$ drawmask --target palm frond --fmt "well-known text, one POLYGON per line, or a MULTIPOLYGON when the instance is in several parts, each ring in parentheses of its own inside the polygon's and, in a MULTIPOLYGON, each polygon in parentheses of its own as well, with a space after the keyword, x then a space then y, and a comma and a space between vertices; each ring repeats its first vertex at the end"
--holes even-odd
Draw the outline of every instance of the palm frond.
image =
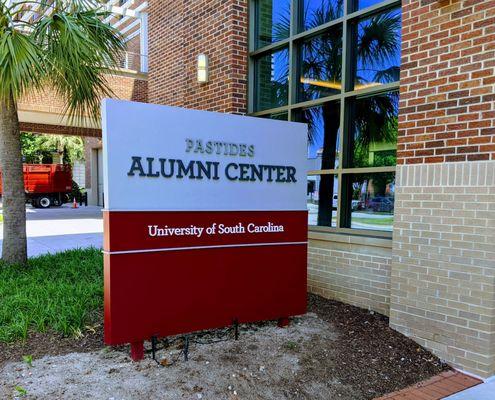
POLYGON ((10 26, 6 26, 0 32, 0 99, 4 101, 11 98, 16 101, 28 90, 32 88, 39 88, 46 71, 46 65, 43 51, 37 44, 32 36, 26 35, 16 30, 10 26))
POLYGON ((71 4, 69 9, 58 9, 51 15, 42 19, 35 27, 33 36, 39 45, 44 48, 47 68, 47 76, 50 83, 59 95, 67 100, 66 112, 72 120, 82 120, 86 115, 96 120, 100 117, 100 100, 104 97, 109 97, 113 94, 104 75, 112 68, 116 66, 125 48, 120 34, 113 28, 101 21, 109 14, 101 11, 71 4))
POLYGON ((374 80, 375 82, 386 83, 396 82, 400 80, 400 67, 398 66, 392 66, 388 68, 383 70, 380 70, 375 73, 374 80))
POLYGON ((322 0, 320 6, 311 12, 310 13, 309 6, 309 1, 303 13, 303 17, 305 22, 305 27, 307 30, 315 28, 328 22, 340 18, 343 14, 343 0, 326 1, 322 0))
POLYGON ((355 109, 354 122, 355 126, 354 141, 356 145, 366 149, 373 143, 381 143, 385 142, 394 143, 397 139, 397 126, 398 100, 398 91, 385 94, 369 97, 357 100, 355 104, 355 109))
POLYGON ((54 88, 57 94, 66 100, 66 111, 71 120, 81 120, 88 115, 96 121, 99 117, 101 98, 113 95, 105 76, 114 68, 118 66, 125 48, 123 39, 118 31, 102 21, 110 14, 106 12, 101 1, 93 0, 74 0, 69 2, 60 0, 20 0, 9 6, 4 2, 0 2, 0 99, 7 99, 11 97, 15 101, 29 90, 39 89, 46 84, 54 88), (30 21, 22 20, 23 15, 29 8, 38 5, 37 12, 40 17, 30 21))
POLYGON ((382 65, 393 59, 400 50, 400 38, 396 32, 400 30, 401 20, 401 16, 396 11, 384 14, 380 14, 369 19, 360 26, 357 49, 358 56, 362 63, 370 68, 382 65))
POLYGON ((289 11, 286 11, 288 12, 280 16, 280 21, 279 21, 273 25, 273 34, 272 32, 274 42, 282 40, 288 37, 290 33, 290 22, 289 11))

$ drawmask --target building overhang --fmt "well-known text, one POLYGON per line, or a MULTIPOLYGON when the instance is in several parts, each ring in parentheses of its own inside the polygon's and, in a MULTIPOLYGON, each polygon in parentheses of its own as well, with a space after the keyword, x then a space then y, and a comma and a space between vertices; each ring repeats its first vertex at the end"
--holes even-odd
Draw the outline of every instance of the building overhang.
POLYGON ((101 121, 96 122, 92 119, 88 117, 84 117, 79 120, 72 120, 66 116, 60 114, 37 111, 24 110, 20 109, 18 112, 19 122, 22 123, 27 124, 46 125, 63 126, 74 128, 95 129, 101 129, 101 121))

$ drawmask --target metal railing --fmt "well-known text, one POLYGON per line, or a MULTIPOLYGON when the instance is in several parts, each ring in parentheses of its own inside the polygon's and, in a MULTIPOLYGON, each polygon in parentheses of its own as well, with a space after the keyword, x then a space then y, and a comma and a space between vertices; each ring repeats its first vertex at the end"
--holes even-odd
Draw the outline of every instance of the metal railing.
POLYGON ((148 55, 143 54, 128 51, 123 54, 122 58, 119 63, 119 68, 130 70, 138 72, 147 73, 148 71, 148 55))

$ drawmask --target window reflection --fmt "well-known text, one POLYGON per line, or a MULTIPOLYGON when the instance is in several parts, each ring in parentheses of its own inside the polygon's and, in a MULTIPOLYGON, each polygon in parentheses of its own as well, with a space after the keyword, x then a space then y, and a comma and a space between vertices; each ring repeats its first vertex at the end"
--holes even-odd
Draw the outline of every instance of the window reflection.
POLYGON ((338 152, 340 140, 340 102, 333 102, 299 111, 297 120, 308 124, 308 171, 337 168, 339 164, 339 154, 338 152))
POLYGON ((350 202, 347 206, 351 211, 351 228, 392 231, 393 227, 394 200, 395 192, 395 172, 381 173, 353 175, 352 174, 348 188, 350 192, 348 197, 350 202))
POLYGON ((308 30, 317 27, 335 19, 342 17, 343 13, 343 4, 344 0, 302 0, 302 30, 308 30))
POLYGON ((353 5, 352 10, 355 11, 363 9, 382 2, 385 0, 353 0, 353 5))
POLYGON ((401 18, 400 10, 395 10, 391 12, 379 14, 359 22, 357 28, 357 43, 355 47, 356 56, 354 82, 356 90, 374 86, 378 86, 382 84, 399 81, 400 75, 401 18))
POLYGON ((261 117, 263 118, 270 119, 287 121, 288 119, 288 114, 287 112, 281 112, 283 113, 278 113, 268 114, 261 117))
POLYGON ((289 36, 290 20, 290 0, 258 0, 257 16, 258 20, 257 27, 257 47, 265 46, 277 41, 285 39, 289 36))
POLYGON ((339 27, 329 32, 322 35, 316 36, 302 43, 301 48, 301 73, 299 95, 301 101, 315 99, 341 92, 342 60, 342 28, 339 27))
POLYGON ((398 129, 398 102, 399 96, 398 92, 392 92, 354 100, 351 104, 352 135, 350 139, 351 151, 351 167, 371 167, 396 166, 396 153, 398 129))
POLYGON ((282 50, 267 54, 261 57, 256 61, 257 103, 257 110, 269 109, 287 105, 288 101, 288 48, 282 50))
POLYGON ((254 35, 256 48, 291 38, 268 49, 250 54, 253 65, 253 111, 263 111, 263 118, 292 120, 308 123, 308 186, 307 190, 308 224, 314 226, 365 229, 376 231, 391 231, 393 226, 395 175, 393 171, 396 164, 398 127, 398 84, 400 76, 401 10, 393 8, 400 2, 380 0, 256 0, 254 35), (346 22, 342 22, 345 9, 350 17, 346 22), (344 43, 343 31, 344 23, 348 26, 344 43), (342 54, 345 43, 347 51, 345 61, 342 54), (291 17, 291 6, 297 7, 291 17), (355 11, 364 10, 359 16, 355 11), (327 24, 325 29, 316 29, 327 24), (343 87, 343 74, 346 79, 343 87), (346 122, 340 127, 341 120, 346 122))
POLYGON ((307 199, 308 217, 308 224, 314 226, 319 226, 336 227, 336 221, 338 202, 338 180, 336 176, 332 175, 310 175, 308 178, 307 199))

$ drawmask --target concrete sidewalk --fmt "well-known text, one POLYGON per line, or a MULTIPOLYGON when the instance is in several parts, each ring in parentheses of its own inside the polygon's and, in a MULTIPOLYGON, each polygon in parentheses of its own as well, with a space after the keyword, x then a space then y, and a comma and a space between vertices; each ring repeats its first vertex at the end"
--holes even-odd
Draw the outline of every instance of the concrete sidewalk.
MULTIPOLYGON (((91 206, 72 209, 70 205, 61 206, 48 209, 35 209, 28 206, 26 210, 27 214, 28 257, 33 257, 44 254, 60 252, 71 249, 92 247, 101 248, 103 244, 103 232, 102 209, 98 207, 91 206)), ((0 229, 0 245, 3 238, 3 229, 0 229)))
POLYGON ((495 377, 492 377, 481 384, 453 395, 445 398, 444 400, 491 400, 495 399, 495 377))

